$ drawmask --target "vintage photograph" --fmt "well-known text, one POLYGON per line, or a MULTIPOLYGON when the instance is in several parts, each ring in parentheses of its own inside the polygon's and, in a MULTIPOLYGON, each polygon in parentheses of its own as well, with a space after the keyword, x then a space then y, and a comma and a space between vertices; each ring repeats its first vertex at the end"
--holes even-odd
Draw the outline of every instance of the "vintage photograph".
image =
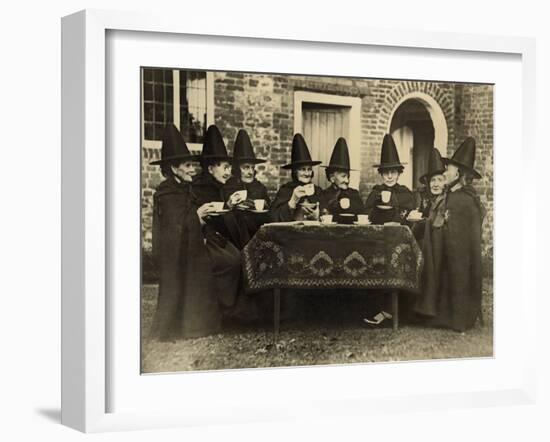
POLYGON ((184 67, 141 67, 141 371, 147 373, 493 357, 493 85, 404 79, 360 78, 245 72, 203 71, 184 67))

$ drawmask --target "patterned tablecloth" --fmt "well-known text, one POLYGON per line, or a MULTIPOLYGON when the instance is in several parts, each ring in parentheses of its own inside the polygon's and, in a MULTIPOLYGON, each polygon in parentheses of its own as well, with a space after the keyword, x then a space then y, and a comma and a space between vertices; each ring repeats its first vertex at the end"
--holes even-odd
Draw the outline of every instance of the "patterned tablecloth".
POLYGON ((398 289, 416 292, 419 288, 422 263, 422 254, 409 228, 405 226, 337 225, 308 225, 292 223, 274 223, 263 225, 242 251, 244 264, 245 290, 252 291, 280 288, 311 289, 347 288, 352 289, 398 289))

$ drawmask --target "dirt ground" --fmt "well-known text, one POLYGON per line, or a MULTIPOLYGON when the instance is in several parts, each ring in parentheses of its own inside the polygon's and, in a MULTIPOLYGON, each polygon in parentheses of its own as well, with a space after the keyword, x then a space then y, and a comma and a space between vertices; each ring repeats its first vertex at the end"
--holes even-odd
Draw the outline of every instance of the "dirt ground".
MULTIPOLYGON (((142 292, 142 373, 213 370, 239 368, 298 366, 459 358, 491 357, 493 353, 493 308, 492 281, 488 278, 484 281, 483 300, 484 325, 477 324, 473 329, 463 334, 449 330, 429 328, 417 324, 403 323, 396 332, 389 327, 372 328, 360 321, 367 308, 365 298, 343 294, 339 296, 297 296, 292 310, 299 313, 282 322, 279 338, 275 341, 273 334, 273 324, 268 313, 264 320, 247 325, 235 322, 224 324, 223 333, 201 338, 161 342, 147 337, 156 303, 158 289, 157 285, 144 285, 142 292)), ((269 294, 265 295, 263 306, 270 302, 269 294)))

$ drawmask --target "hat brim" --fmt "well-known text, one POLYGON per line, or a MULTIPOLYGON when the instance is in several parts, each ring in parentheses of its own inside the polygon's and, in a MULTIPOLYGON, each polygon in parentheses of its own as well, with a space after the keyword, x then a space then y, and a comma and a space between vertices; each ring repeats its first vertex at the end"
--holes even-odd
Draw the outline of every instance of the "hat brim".
POLYGON ((450 158, 442 158, 442 162, 445 164, 451 164, 464 169, 471 173, 475 178, 480 179, 482 178, 481 174, 479 174, 476 170, 469 166, 456 161, 450 158))
POLYGON ((309 165, 314 166, 318 165, 322 163, 321 161, 298 161, 296 162, 290 163, 283 166, 280 166, 284 169, 291 169, 297 167, 305 166, 309 165))
POLYGON ((428 181, 435 175, 444 175, 442 174, 446 171, 443 169, 439 170, 427 173, 423 175, 419 178, 419 182, 423 184, 428 184, 428 181))
POLYGON ((405 165, 407 165, 407 163, 393 163, 389 164, 376 164, 372 166, 379 169, 385 169, 400 168, 404 168, 405 165))
POLYGON ((192 155, 176 155, 160 159, 149 163, 151 165, 161 165, 167 162, 170 162, 175 160, 190 161, 199 161, 200 157, 200 155, 196 155, 190 154, 192 155))
POLYGON ((199 155, 199 160, 214 160, 227 161, 231 162, 233 161, 233 157, 232 156, 214 155, 201 155, 200 157, 199 155))
POLYGON ((357 169, 349 168, 351 167, 346 167, 342 165, 329 165, 327 166, 325 165, 320 166, 320 167, 328 169, 330 168, 331 169, 343 171, 358 171, 357 169))
POLYGON ((233 160, 234 163, 240 163, 240 164, 244 163, 259 164, 267 162, 267 160, 265 159, 252 158, 234 157, 233 160))

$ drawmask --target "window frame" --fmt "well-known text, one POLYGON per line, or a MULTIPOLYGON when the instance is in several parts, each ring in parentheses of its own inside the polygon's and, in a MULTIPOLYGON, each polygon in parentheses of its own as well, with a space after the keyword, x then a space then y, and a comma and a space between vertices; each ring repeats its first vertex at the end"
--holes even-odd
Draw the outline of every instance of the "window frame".
MULTIPOLYGON (((206 127, 214 123, 214 71, 195 70, 197 71, 206 72, 206 127)), ((179 93, 180 81, 180 69, 172 69, 173 73, 173 122, 179 131, 180 128, 180 97, 179 93)), ((144 82, 142 77, 140 82, 141 92, 141 144, 142 148, 147 148, 160 149, 162 145, 162 140, 153 140, 145 138, 144 104, 144 82)), ((194 153, 200 153, 202 149, 202 143, 189 143, 186 141, 189 150, 194 153)), ((142 67, 142 70, 147 68, 142 67)))

